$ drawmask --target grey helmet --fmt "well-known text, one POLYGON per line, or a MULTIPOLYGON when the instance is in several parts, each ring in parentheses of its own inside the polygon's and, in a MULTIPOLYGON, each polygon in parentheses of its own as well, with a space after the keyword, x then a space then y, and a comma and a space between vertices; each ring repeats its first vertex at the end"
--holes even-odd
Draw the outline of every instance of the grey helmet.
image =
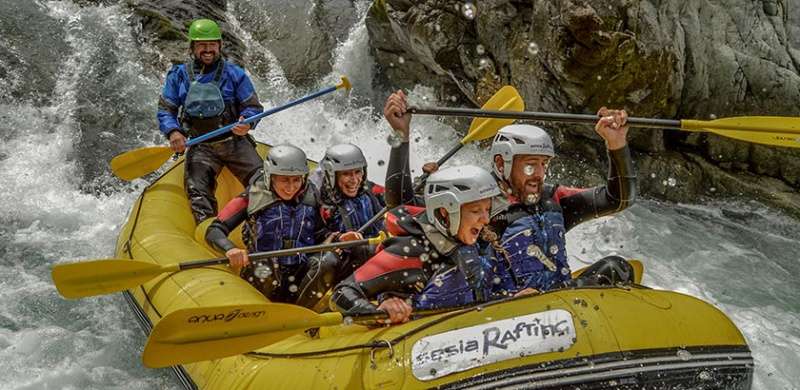
POLYGON ((335 187, 336 172, 361 168, 364 172, 364 182, 366 182, 366 177, 367 161, 361 149, 355 145, 351 144, 339 144, 330 147, 327 149, 323 158, 320 162, 324 175, 324 182, 326 187, 333 188, 335 187))
POLYGON ((504 162, 504 171, 502 175, 497 168, 496 164, 492 163, 495 174, 507 180, 510 178, 514 155, 542 155, 551 157, 555 157, 554 147, 551 137, 541 128, 537 126, 522 124, 515 124, 503 127, 496 135, 492 143, 491 150, 491 156, 500 155, 504 162))
POLYGON ((267 184, 267 188, 270 188, 270 175, 303 176, 308 175, 309 171, 308 164, 305 152, 301 149, 293 145, 287 144, 280 144, 272 147, 268 152, 264 161, 264 176, 267 184))
POLYGON ((457 234, 460 223, 460 208, 464 204, 483 199, 491 198, 500 194, 497 183, 490 173, 483 169, 472 165, 446 168, 433 173, 427 180, 424 193, 428 220, 442 233, 451 237, 457 234), (436 212, 439 208, 443 208, 447 211, 449 220, 449 227, 445 226, 439 218, 436 212))

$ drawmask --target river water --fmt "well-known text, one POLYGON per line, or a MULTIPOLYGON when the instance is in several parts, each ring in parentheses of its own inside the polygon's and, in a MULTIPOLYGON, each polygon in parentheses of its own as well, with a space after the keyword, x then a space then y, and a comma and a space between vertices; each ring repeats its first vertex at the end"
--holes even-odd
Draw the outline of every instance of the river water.
MULTIPOLYGON (((69 1, 30 1, 0 0, 0 125, 0 368, 2 389, 174 389, 180 386, 170 371, 143 368, 140 358, 145 338, 120 294, 73 301, 61 299, 50 280, 50 268, 56 263, 112 257, 117 232, 145 180, 123 183, 110 175, 106 161, 124 150, 160 142, 154 115, 162 75, 141 64, 142 51, 154 50, 137 43, 130 28, 130 9, 114 4, 82 7, 69 1)), ((800 263, 800 229, 798 221, 749 200, 698 205, 676 205, 644 200, 617 216, 580 225, 568 234, 570 261, 574 268, 611 253, 642 260, 646 268, 644 284, 694 295, 717 306, 732 319, 747 337, 756 361, 754 389, 796 389, 800 362, 800 263)), ((339 74, 347 74, 355 86, 352 95, 321 98, 263 120, 253 134, 258 140, 273 143, 289 140, 305 148, 310 158, 319 159, 328 144, 347 141, 362 145, 371 159, 370 176, 379 181, 385 169, 387 127, 378 116, 382 102, 372 98, 389 94, 370 92, 375 64, 369 55, 363 16, 369 3, 355 2, 359 18, 346 39, 335 47, 333 71, 313 88, 297 88, 287 81, 270 51, 252 38, 232 13, 227 16, 248 47, 270 61, 271 74, 254 80, 265 107, 272 107, 338 81, 339 74)), ((415 164, 437 158, 460 139, 455 130, 431 118, 418 117, 413 120, 415 164)), ((452 160, 461 163, 489 160, 484 151, 468 146, 452 160)), ((431 102, 429 90, 421 85, 411 92, 415 99, 431 102)))

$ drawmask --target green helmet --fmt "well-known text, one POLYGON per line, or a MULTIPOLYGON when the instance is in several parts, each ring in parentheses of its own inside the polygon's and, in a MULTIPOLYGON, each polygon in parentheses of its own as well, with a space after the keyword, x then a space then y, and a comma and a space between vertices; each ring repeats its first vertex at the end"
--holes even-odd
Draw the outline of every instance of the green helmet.
POLYGON ((199 19, 192 22, 190 26, 188 35, 190 41, 213 41, 222 39, 221 31, 217 23, 209 19, 199 19))

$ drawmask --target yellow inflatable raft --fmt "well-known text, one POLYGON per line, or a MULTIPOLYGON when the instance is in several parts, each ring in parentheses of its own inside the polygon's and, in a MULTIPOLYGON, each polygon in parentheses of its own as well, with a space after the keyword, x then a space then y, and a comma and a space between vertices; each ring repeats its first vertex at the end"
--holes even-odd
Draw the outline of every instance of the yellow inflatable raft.
MULTIPOLYGON (((595 288, 557 291, 428 316, 398 326, 371 328, 358 325, 332 326, 291 336, 256 351, 237 356, 172 367, 187 388, 216 389, 485 389, 510 388, 561 389, 591 388, 650 389, 700 388, 705 389, 750 389, 754 362, 742 333, 722 312, 705 302, 682 294, 635 285, 628 288, 595 288)), ((160 265, 221 256, 206 245, 194 223, 183 185, 183 163, 181 159, 141 194, 121 231, 116 248, 117 257, 152 261, 160 265)), ((124 293, 147 333, 166 315, 180 309, 239 304, 265 304, 269 301, 243 280, 220 266, 186 270, 163 275, 124 293)), ((243 189, 226 169, 218 178, 217 198, 221 206, 243 189)), ((262 156, 268 146, 258 145, 262 156)))

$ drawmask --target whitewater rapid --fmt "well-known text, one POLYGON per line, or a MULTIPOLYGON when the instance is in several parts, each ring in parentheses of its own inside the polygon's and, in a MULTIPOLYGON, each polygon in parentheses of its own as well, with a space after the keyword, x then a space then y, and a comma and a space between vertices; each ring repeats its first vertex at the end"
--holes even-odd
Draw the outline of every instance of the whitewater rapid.
MULTIPOLYGON (((2 389, 180 389, 170 370, 144 369, 140 357, 145 338, 120 294, 70 301, 59 297, 48 274, 53 264, 111 257, 119 228, 139 191, 148 183, 141 179, 127 184, 112 178, 107 168, 108 158, 121 151, 160 142, 154 115, 162 74, 151 74, 141 61, 143 49, 130 29, 130 10, 122 5, 79 6, 69 1, 0 1, 5 12, 0 18, 0 80, 6 89, 0 95, 0 367, 2 389), (53 41, 37 52, 29 40, 53 41), (32 97, 45 90, 46 100, 32 97), (51 63, 59 64, 48 74, 51 63)), ((611 253, 643 260, 646 285, 686 293, 712 303, 728 315, 744 333, 755 356, 755 390, 795 389, 800 365, 800 230, 797 221, 756 203, 744 200, 701 205, 676 205, 644 200, 619 215, 582 224, 567 235, 570 263, 574 269, 611 253)), ((369 55, 364 18, 369 2, 360 1, 355 5, 360 18, 334 53, 333 71, 311 88, 301 90, 288 83, 273 55, 239 24, 234 13, 226 15, 247 46, 271 62, 269 77, 254 80, 265 107, 273 107, 339 81, 339 75, 347 75, 355 87, 349 96, 327 96, 262 120, 253 133, 260 142, 277 143, 289 140, 305 148, 310 158, 319 159, 329 144, 351 141, 363 147, 370 160, 369 175, 382 182, 389 147, 386 142, 388 127, 379 117, 382 101, 371 101, 375 63, 369 55)), ((431 117, 414 117, 413 166, 436 159, 460 139, 457 131, 431 117)), ((449 164, 488 161, 487 152, 470 145, 458 153, 449 164)), ((420 85, 410 93, 418 102, 436 103, 429 88, 420 85)))

